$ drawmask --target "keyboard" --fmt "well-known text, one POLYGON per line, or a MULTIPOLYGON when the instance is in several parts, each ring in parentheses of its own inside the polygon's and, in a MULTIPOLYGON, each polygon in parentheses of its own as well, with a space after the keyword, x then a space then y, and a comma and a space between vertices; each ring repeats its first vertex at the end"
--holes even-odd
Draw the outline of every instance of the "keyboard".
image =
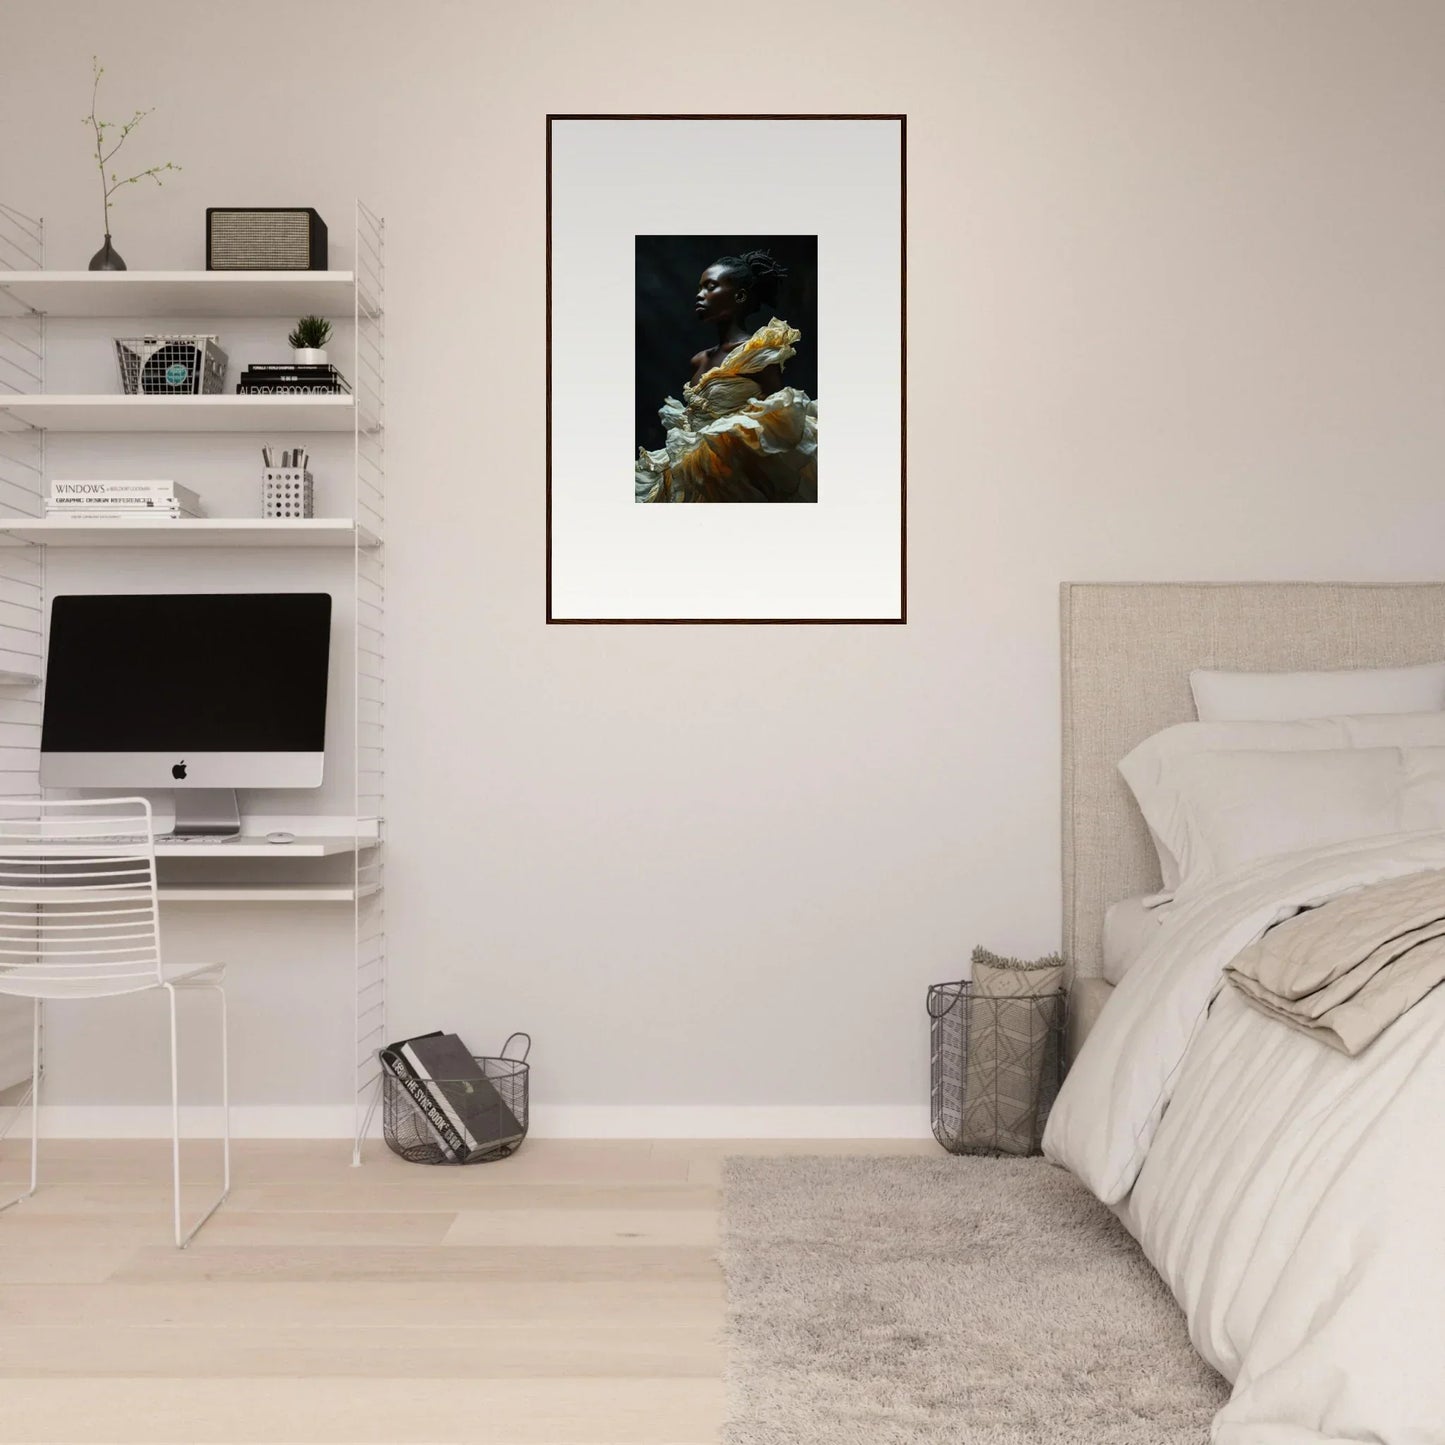
MULTIPOLYGON (((112 845, 144 842, 143 834, 118 834, 114 835, 89 835, 70 837, 58 837, 31 840, 72 845, 93 844, 112 845)), ((245 838, 241 835, 191 835, 157 834, 154 839, 157 844, 214 845, 257 840, 245 838)))

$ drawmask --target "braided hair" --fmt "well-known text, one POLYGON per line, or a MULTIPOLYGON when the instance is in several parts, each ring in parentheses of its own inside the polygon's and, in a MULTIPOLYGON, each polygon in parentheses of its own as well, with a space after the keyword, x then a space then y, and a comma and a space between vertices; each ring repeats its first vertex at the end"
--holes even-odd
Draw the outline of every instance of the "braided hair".
POLYGON ((735 287, 745 292, 748 305, 746 314, 758 309, 772 308, 776 303, 780 284, 787 277, 788 271, 766 249, 754 249, 735 256, 722 256, 714 264, 735 278, 735 287))

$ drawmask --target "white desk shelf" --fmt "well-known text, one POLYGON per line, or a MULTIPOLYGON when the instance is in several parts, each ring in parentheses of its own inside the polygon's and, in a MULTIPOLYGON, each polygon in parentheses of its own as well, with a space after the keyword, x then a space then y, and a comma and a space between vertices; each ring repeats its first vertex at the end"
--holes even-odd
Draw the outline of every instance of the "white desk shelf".
POLYGON ((173 432, 180 433, 271 432, 276 431, 351 432, 356 424, 356 408, 351 395, 269 396, 226 394, 191 396, 136 396, 109 394, 9 394, 0 396, 0 419, 9 418, 23 425, 54 432, 93 433, 173 432))
POLYGON ((323 904, 352 903, 377 892, 375 884, 359 888, 350 884, 170 884, 158 883, 158 897, 162 903, 216 903, 223 904, 246 903, 323 904))
POLYGON ((298 836, 289 844, 269 843, 264 836, 250 837, 244 836, 233 841, 219 839, 192 843, 157 841, 156 852, 158 859, 183 858, 200 860, 251 859, 321 858, 352 853, 376 844, 374 840, 359 839, 354 834, 329 836, 298 836))
MULTIPOLYGON (((263 836, 244 836, 231 840, 220 838, 183 842, 157 838, 156 859, 185 859, 199 861, 316 859, 360 852, 379 846, 377 839, 360 835, 356 834, 338 835, 297 835, 292 843, 271 843, 263 836)), ((29 844, 13 842, 7 845, 10 854, 43 857, 91 856, 93 849, 86 843, 71 844, 56 842, 29 844)))
POLYGON ((344 518, 277 519, 243 518, 205 518, 170 520, 126 519, 0 518, 0 536, 37 545, 76 547, 251 547, 302 548, 309 547, 374 549, 380 542, 374 533, 344 518))
POLYGON ((351 269, 319 272, 83 271, 45 269, 45 224, 0 202, 0 622, 0 766, 13 792, 37 792, 41 713, 37 700, 47 592, 48 548, 94 549, 67 562, 66 575, 81 571, 96 592, 138 565, 163 590, 168 567, 178 576, 210 571, 193 558, 155 555, 149 549, 244 548, 252 551, 215 560, 230 573, 263 566, 266 551, 328 548, 330 556, 295 556, 285 570, 349 575, 348 586, 335 588, 348 635, 333 654, 332 697, 350 703, 351 768, 327 771, 333 813, 249 822, 257 833, 280 826, 298 834, 290 845, 251 836, 235 842, 158 843, 162 905, 326 905, 345 926, 353 962, 351 997, 334 1000, 354 1016, 354 1049, 348 1068, 357 1122, 353 1160, 359 1162, 366 1112, 380 1078, 376 1053, 387 1037, 384 848, 380 842, 384 797, 385 234, 382 219, 357 201, 351 269), (139 452, 163 462, 173 434, 258 434, 274 437, 323 432, 346 438, 349 516, 294 520, 222 517, 179 520, 45 518, 48 453, 123 454, 129 470, 139 452), (353 394, 153 396, 64 393, 47 373, 47 329, 63 336, 65 348, 102 347, 111 361, 114 335, 221 330, 225 319, 293 319, 307 313, 346 323, 333 358, 349 376, 353 394), (129 438, 124 442, 72 443, 66 433, 129 438), (148 552, 134 562, 121 549, 148 552))
MULTIPOLYGON (((106 272, 33 270, 0 273, 0 292, 27 309, 53 317, 82 318, 260 317, 294 318, 306 314, 333 316, 351 315, 356 301, 356 279, 352 271, 271 271, 259 272, 151 271, 106 272)), ((361 298, 370 311, 379 309, 364 293, 361 298)))

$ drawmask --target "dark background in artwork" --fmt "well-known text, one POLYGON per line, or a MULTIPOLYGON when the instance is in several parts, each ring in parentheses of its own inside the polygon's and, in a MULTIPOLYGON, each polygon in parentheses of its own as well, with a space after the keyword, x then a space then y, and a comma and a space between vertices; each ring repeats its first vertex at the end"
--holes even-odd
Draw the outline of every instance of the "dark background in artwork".
POLYGON ((817 397, 817 236, 713 235, 709 236, 636 236, 635 328, 636 428, 637 444, 654 451, 662 446, 666 436, 656 414, 665 396, 682 397, 682 387, 691 378, 690 357, 717 342, 716 332, 699 323, 692 313, 701 273, 718 258, 766 248, 789 272, 772 307, 754 312, 747 320, 753 330, 776 315, 802 332, 795 357, 784 367, 785 382, 817 397))

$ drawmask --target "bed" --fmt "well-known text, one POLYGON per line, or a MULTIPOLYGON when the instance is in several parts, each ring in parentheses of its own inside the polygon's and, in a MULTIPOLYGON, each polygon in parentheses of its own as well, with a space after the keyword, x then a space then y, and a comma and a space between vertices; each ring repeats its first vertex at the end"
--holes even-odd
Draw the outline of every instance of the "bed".
POLYGON ((1402 666, 1445 656, 1445 585, 1297 584, 1066 584, 1062 591, 1064 940, 1071 985, 1069 1076, 1051 1118, 1044 1148, 1116 1211, 1179 1299, 1199 1351, 1235 1385, 1211 1432, 1217 1445, 1445 1445, 1445 1164, 1445 989, 1435 990, 1359 1057, 1346 1058, 1250 1007, 1221 982, 1224 967, 1278 918, 1398 876, 1445 869, 1445 832, 1404 834, 1265 861, 1185 904, 1162 926, 1137 904, 1162 883, 1155 848, 1117 763, 1148 736, 1195 716, 1187 675, 1197 666, 1262 671, 1402 666))

